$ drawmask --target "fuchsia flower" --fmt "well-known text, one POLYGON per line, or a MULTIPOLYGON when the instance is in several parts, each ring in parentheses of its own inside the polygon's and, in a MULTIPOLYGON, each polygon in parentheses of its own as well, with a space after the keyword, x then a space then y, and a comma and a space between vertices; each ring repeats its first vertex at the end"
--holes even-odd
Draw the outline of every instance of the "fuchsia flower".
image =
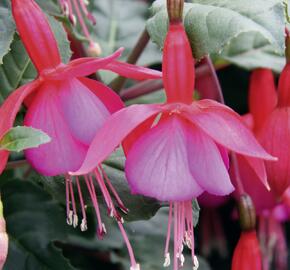
MULTIPOLYGON (((274 78, 271 70, 263 68, 264 69, 257 69, 252 72, 250 80, 249 93, 249 109, 250 113, 244 116, 243 119, 247 126, 257 134, 265 122, 268 116, 274 109, 277 103, 277 99, 274 78)), ((246 193, 249 194, 254 203, 256 212, 260 214, 265 210, 270 210, 278 203, 272 191, 265 185, 266 173, 264 163, 265 162, 256 160, 253 164, 249 163, 249 159, 237 154, 238 168, 239 168, 238 177, 234 171, 234 166, 232 166, 230 170, 232 178, 240 177, 241 180, 246 193)))
POLYGON ((242 233, 238 243, 235 249, 232 261, 232 266, 231 270, 262 270, 262 259, 259 244, 256 233, 255 231, 247 231, 242 233))
MULTIPOLYGON (((110 70, 124 76, 139 80, 160 78, 162 73, 148 69, 115 61, 121 55, 121 50, 106 58, 80 58, 65 64, 61 62, 60 55, 55 38, 45 16, 37 4, 32 0, 12 0, 12 10, 18 31, 28 53, 38 72, 38 77, 33 81, 17 89, 9 96, 0 109, 0 138, 13 126, 13 122, 23 101, 28 108, 24 121, 25 125, 41 129, 51 137, 51 142, 36 149, 26 150, 25 155, 30 164, 41 174, 53 176, 53 175, 64 174, 79 168, 85 156, 87 150, 96 132, 104 123, 110 114, 122 108, 123 104, 119 97, 106 86, 99 82, 83 77, 101 69, 110 70)), ((85 181, 95 208, 99 224, 98 232, 101 237, 105 232, 105 227, 101 220, 94 182, 98 183, 104 196, 111 216, 116 218, 129 249, 130 255, 132 256, 131 248, 122 225, 122 219, 115 208, 108 189, 113 193, 120 208, 126 212, 125 208, 102 168, 99 166, 93 174, 85 177, 85 181)), ((76 206, 73 190, 72 177, 66 176, 66 183, 68 224, 78 225, 76 206)), ((74 179, 79 193, 79 200, 82 207, 82 213, 83 217, 81 227, 82 231, 86 229, 86 216, 84 202, 78 178, 74 179)), ((1 149, 0 154, 0 173, 4 169, 9 153, 1 149)))
POLYGON ((73 174, 86 174, 93 170, 122 142, 127 157, 125 169, 127 178, 133 193, 141 194, 155 198, 162 201, 168 201, 170 205, 168 228, 168 234, 165 251, 165 266, 170 265, 170 257, 168 252, 171 224, 174 220, 174 270, 178 269, 183 263, 182 249, 185 244, 192 249, 192 256, 196 268, 197 266, 196 258, 194 254, 194 242, 191 200, 206 191, 215 195, 227 195, 234 190, 229 177, 227 169, 229 161, 227 151, 229 149, 241 154, 263 159, 273 160, 274 158, 265 152, 250 132, 241 121, 239 115, 227 107, 212 100, 193 101, 194 82, 195 76, 194 63, 189 42, 183 27, 181 23, 171 23, 164 45, 163 62, 163 77, 167 100, 166 104, 134 105, 113 114, 98 132, 91 144, 84 162, 79 170, 73 174))
MULTIPOLYGON (((290 63, 287 63, 282 72, 279 79, 278 90, 278 105, 277 102, 277 95, 273 88, 270 94, 263 91, 266 89, 260 89, 262 92, 257 92, 257 96, 253 101, 253 105, 258 114, 258 110, 265 115, 261 118, 265 119, 256 133, 259 140, 267 151, 278 158, 278 162, 266 162, 266 166, 268 181, 272 191, 278 199, 280 198, 284 192, 289 187, 290 181, 289 175, 290 173, 290 128, 289 124, 290 112, 290 63), (264 109, 265 106, 261 106, 261 95, 268 95, 268 109, 264 109)), ((263 79, 266 80, 265 85, 273 85, 273 80, 269 75, 263 79)))

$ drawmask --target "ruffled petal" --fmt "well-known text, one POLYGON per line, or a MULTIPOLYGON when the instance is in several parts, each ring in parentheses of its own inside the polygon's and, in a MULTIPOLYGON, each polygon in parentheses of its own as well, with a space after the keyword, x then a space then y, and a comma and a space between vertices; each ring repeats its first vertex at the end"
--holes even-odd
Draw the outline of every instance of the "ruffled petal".
POLYGON ((193 98, 195 76, 194 65, 194 61, 190 44, 182 24, 170 24, 168 32, 164 43, 163 58, 163 63, 162 67, 163 75, 164 86, 168 102, 181 102, 189 104, 192 102, 193 98))
POLYGON ((249 112, 253 115, 254 121, 254 129, 257 130, 262 126, 265 120, 269 115, 273 111, 277 104, 277 95, 276 90, 273 73, 270 69, 262 68, 261 69, 257 69, 252 72, 250 80, 249 97, 249 112))
POLYGON ((192 103, 193 105, 191 113, 185 112, 183 115, 207 134, 218 143, 227 148, 235 152, 246 155, 263 159, 272 160, 277 160, 264 150, 257 141, 251 132, 242 122, 241 117, 229 108, 219 103, 208 100, 202 100, 204 101, 192 103))
POLYGON ((201 187, 210 194, 219 195, 223 196, 233 192, 234 188, 230 180, 228 172, 218 147, 212 139, 197 128, 193 126, 188 125, 187 130, 187 134, 188 146, 187 146, 189 166, 191 173, 198 184, 201 187))
POLYGON ((53 76, 57 76, 61 79, 63 76, 76 77, 84 77, 96 72, 99 69, 104 69, 108 64, 120 57, 123 50, 123 48, 120 48, 115 52, 111 55, 103 58, 95 58, 91 57, 81 58, 71 61, 67 66, 65 66, 59 70, 59 74, 53 76))
POLYGON ((61 60, 57 44, 49 24, 45 15, 38 6, 35 1, 31 0, 12 0, 12 11, 15 22, 22 41, 31 59, 38 71, 41 71, 45 69, 54 68, 58 66, 61 62, 61 60))
POLYGON ((112 71, 124 77, 130 78, 136 80, 157 79, 163 78, 162 77, 162 73, 159 71, 143 67, 130 64, 123 62, 115 61, 113 61, 105 67, 103 69, 112 71))
POLYGON ((74 78, 74 79, 67 80, 57 83, 58 92, 57 90, 57 96, 63 116, 70 130, 74 137, 85 145, 89 145, 93 139, 98 129, 102 127, 105 121, 110 115, 109 111, 107 109, 100 99, 89 90, 85 85, 81 83, 78 79, 74 78))
POLYGON ((47 144, 42 145, 37 148, 25 150, 25 154, 26 158, 39 173, 50 176, 67 173, 68 171, 75 170, 80 166, 85 156, 87 148, 73 137, 64 117, 62 113, 61 105, 58 100, 56 93, 58 89, 51 83, 44 84, 28 110, 24 120, 25 125, 40 129, 48 134, 51 138, 51 142, 47 144))
MULTIPOLYGON (((0 140, 4 134, 12 127, 16 116, 25 98, 31 93, 40 85, 40 81, 36 80, 21 87, 14 91, 5 101, 2 105, 0 109, 0 119, 1 117, 0 126, 0 140)), ((5 167, 8 159, 9 153, 8 151, 0 150, 0 174, 1 174, 5 167)))
POLYGON ((123 108, 124 108, 124 104, 119 95, 118 96, 115 92, 105 85, 95 80, 90 79, 86 78, 79 78, 79 81, 83 84, 99 98, 106 107, 111 114, 123 108))
POLYGON ((186 127, 179 118, 173 116, 162 122, 146 132, 139 139, 132 147, 128 154, 125 169, 126 175, 132 192, 155 198, 162 201, 183 201, 190 200, 199 195, 204 191, 196 182, 190 171, 190 167, 188 161, 188 131, 186 127))
POLYGON ((141 123, 161 110, 160 106, 156 105, 133 105, 117 112, 110 117, 99 131, 98 131, 91 144, 85 159, 82 165, 77 172, 71 172, 72 175, 82 175, 90 172, 99 164, 107 158, 115 149, 129 133, 141 123))

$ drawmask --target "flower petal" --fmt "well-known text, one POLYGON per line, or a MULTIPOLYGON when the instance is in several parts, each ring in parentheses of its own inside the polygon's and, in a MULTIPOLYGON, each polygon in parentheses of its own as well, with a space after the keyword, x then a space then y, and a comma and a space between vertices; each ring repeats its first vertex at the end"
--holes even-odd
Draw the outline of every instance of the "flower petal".
POLYGON ((260 249, 260 247, 255 230, 251 231, 246 231, 242 232, 241 236, 235 249, 234 252, 231 269, 234 270, 262 270, 262 257, 260 249))
POLYGON ((169 28, 164 44, 163 59, 163 63, 162 67, 163 75, 164 86, 166 93, 168 102, 176 102, 191 103, 193 99, 194 85, 195 78, 194 61, 190 44, 184 29, 181 24, 170 24, 169 28))
POLYGON ((148 68, 143 67, 130 64, 123 62, 115 61, 113 61, 105 67, 103 69, 112 71, 124 77, 130 78, 136 80, 157 79, 163 78, 162 77, 162 73, 159 71, 148 68))
POLYGON ((81 58, 71 61, 68 65, 59 70, 60 71, 58 75, 57 75, 60 79, 64 76, 75 77, 84 77, 96 72, 99 69, 103 69, 110 63, 114 60, 121 56, 123 49, 124 48, 120 48, 115 52, 111 55, 103 58, 95 58, 91 57, 81 58))
MULTIPOLYGON (((276 202, 274 194, 270 191, 266 189, 265 185, 262 183, 260 178, 257 174, 254 168, 249 163, 245 156, 236 155, 238 163, 239 173, 240 180, 241 180, 246 193, 249 194, 254 203, 256 212, 259 214, 264 210, 273 208, 277 202, 276 202)), ((233 180, 236 180, 236 174, 232 166, 230 169, 230 174, 233 180)), ((234 192, 234 196, 238 199, 240 195, 238 192, 234 192)))
MULTIPOLYGON (((24 85, 11 93, 10 95, 4 102, 0 108, 0 119, 1 117, 0 126, 0 140, 4 134, 12 127, 16 116, 23 102, 23 100, 39 86, 40 82, 39 80, 36 80, 32 82, 25 85, 24 85)), ((0 150, 0 174, 1 174, 5 167, 8 159, 9 153, 9 152, 4 150, 0 150)))
POLYGON ((206 133, 218 143, 227 148, 235 152, 246 155, 263 159, 272 160, 277 160, 264 150, 257 141, 251 132, 242 122, 241 117, 229 108, 219 103, 208 100, 205 101, 193 103, 192 113, 184 113, 184 116, 206 133))
POLYGON ((12 0, 12 11, 15 22, 22 41, 31 59, 38 71, 43 71, 41 70, 57 67, 61 62, 58 46, 46 17, 37 4, 32 0, 12 0))
POLYGON ((278 106, 283 107, 289 107, 290 105, 290 95, 289 91, 290 79, 290 63, 287 63, 282 71, 280 75, 278 86, 278 106))
POLYGON ((74 137, 85 145, 89 145, 93 139, 98 129, 102 127, 105 121, 110 115, 109 111, 107 109, 100 99, 95 95, 84 85, 76 78, 71 78, 73 79, 63 81, 58 83, 57 86, 58 89, 57 94, 59 101, 60 106, 63 116, 71 131, 74 137))
POLYGON ((122 145, 125 155, 126 156, 135 142, 148 130, 150 129, 153 124, 154 120, 156 117, 156 115, 153 115, 153 116, 149 118, 143 122, 132 131, 123 141, 122 145))
POLYGON ((24 122, 25 125, 40 129, 48 134, 52 139, 50 143, 42 145, 37 148, 25 150, 25 155, 27 159, 36 170, 41 174, 50 176, 67 173, 68 171, 75 170, 80 166, 85 156, 87 148, 73 137, 69 128, 67 125, 62 113, 61 105, 58 100, 56 93, 58 88, 53 85, 53 83, 45 83, 42 87, 29 108, 25 117, 24 122))
POLYGON ((173 116, 162 122, 157 124, 156 126, 144 133, 132 147, 128 154, 125 169, 126 175, 132 192, 155 198, 162 201, 181 201, 190 200, 204 192, 196 182, 191 173, 188 161, 188 131, 180 118, 173 116))
POLYGON ((230 180, 228 172, 218 147, 212 139, 207 135, 201 131, 196 127, 188 125, 187 136, 188 144, 187 149, 188 153, 189 167, 192 175, 199 185, 206 191, 211 194, 218 195, 227 195, 232 192, 233 192, 234 188, 230 180))
POLYGON ((251 168, 252 168, 255 173, 257 177, 265 187, 266 189, 270 190, 270 188, 269 184, 267 180, 267 176, 266 171, 265 164, 264 160, 259 159, 247 156, 243 156, 243 157, 251 168))
POLYGON ((129 133, 141 123, 161 110, 160 106, 156 105, 133 105, 117 112, 110 117, 108 119, 101 129, 97 133, 90 146, 88 152, 84 161, 80 169, 75 172, 71 172, 72 175, 80 175, 88 173, 91 171, 114 151, 115 149, 129 133))
POLYGON ((285 190, 289 187, 290 183, 290 120, 290 107, 279 107, 273 111, 257 135, 258 139, 268 152, 278 157, 278 162, 270 162, 266 161, 266 168, 268 179, 269 184, 272 190, 276 195, 278 197, 282 196, 285 190))
POLYGON ((270 69, 263 68, 257 69, 252 72, 250 80, 249 97, 249 112, 253 115, 254 121, 254 125, 255 130, 259 129, 263 124, 265 120, 269 115, 273 111, 277 104, 277 95, 276 90, 273 73, 270 69))
POLYGON ((124 104, 119 95, 118 95, 111 89, 105 85, 95 80, 90 79, 86 78, 79 78, 79 81, 83 84, 97 96, 102 102, 106 107, 111 114, 123 108, 124 108, 124 104))

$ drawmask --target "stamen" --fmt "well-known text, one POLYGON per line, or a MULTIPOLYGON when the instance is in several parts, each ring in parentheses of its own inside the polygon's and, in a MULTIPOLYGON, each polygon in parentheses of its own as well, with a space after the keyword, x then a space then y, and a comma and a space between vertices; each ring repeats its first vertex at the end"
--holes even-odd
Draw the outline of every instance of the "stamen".
POLYGON ((169 255, 169 247, 171 232, 172 216, 173 207, 172 203, 170 203, 169 210, 168 223, 167 230, 167 234, 166 241, 165 250, 164 255, 165 253, 165 259, 168 253, 169 255))
POLYGON ((74 194, 73 189, 72 181, 70 177, 71 176, 68 176, 69 182, 70 193, 71 199, 73 210, 73 227, 76 228, 78 224, 78 219, 77 215, 76 206, 74 194))
POLYGON ((130 270, 140 270, 141 269, 139 264, 137 264, 133 267, 132 265, 130 268, 130 270))
POLYGON ((86 231, 88 229, 87 224, 87 220, 86 219, 82 219, 82 221, 80 227, 82 232, 86 231))
POLYGON ((185 258, 183 254, 181 253, 180 252, 180 256, 179 260, 180 258, 181 267, 183 267, 185 260, 185 258))
POLYGON ((81 231, 83 231, 87 230, 87 226, 86 215, 85 206, 80 185, 78 177, 76 177, 76 181, 79 197, 80 202, 81 206, 82 214, 83 219, 82 217, 81 227, 81 231))
POLYGON ((163 266, 164 267, 169 267, 171 262, 170 259, 170 253, 166 253, 165 256, 165 260, 163 266))
POLYGON ((70 210, 68 215, 67 218, 67 224, 71 226, 73 223, 73 211, 70 210))
POLYGON ((127 247, 130 259, 131 265, 130 270, 140 270, 140 265, 136 263, 136 262, 133 250, 128 238, 128 237, 123 226, 121 222, 118 222, 118 225, 124 240, 127 247))
POLYGON ((102 167, 101 165, 100 167, 99 167, 106 182, 110 190, 113 194, 117 202, 120 209, 126 214, 129 212, 128 208, 125 207, 122 201, 117 192, 111 183, 103 168, 102 167))
POLYGON ((194 255, 194 257, 193 264, 194 262, 193 270, 197 270, 199 267, 199 262, 196 255, 195 257, 194 255))
POLYGON ((66 192, 66 209, 67 219, 67 223, 68 225, 72 225, 72 216, 73 212, 70 209, 70 196, 69 185, 69 181, 67 177, 65 178, 66 192))
POLYGON ((104 233, 103 231, 103 227, 102 225, 103 223, 101 219, 100 211, 97 198, 95 191, 95 189, 93 183, 92 178, 90 175, 89 178, 86 176, 84 176, 87 187, 90 194, 91 200, 92 200, 95 211, 97 217, 98 227, 97 233, 99 238, 102 238, 104 233))

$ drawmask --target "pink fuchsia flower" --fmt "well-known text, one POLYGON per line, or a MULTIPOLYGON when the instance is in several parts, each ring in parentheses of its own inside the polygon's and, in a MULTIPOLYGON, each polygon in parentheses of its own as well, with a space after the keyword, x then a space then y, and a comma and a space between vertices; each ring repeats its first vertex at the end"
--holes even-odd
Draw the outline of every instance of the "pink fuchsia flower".
MULTIPOLYGON (((251 75, 249 89, 249 114, 243 116, 243 120, 248 127, 253 130, 254 134, 258 133, 268 117, 274 109, 277 103, 277 99, 274 78, 271 70, 262 68, 254 70, 251 75)), ((239 177, 243 185, 245 193, 249 194, 255 206, 256 211, 259 215, 265 210, 270 210, 277 204, 277 200, 267 184, 267 178, 264 161, 243 156, 237 154, 237 163, 239 169, 236 173, 233 165, 230 169, 231 177, 236 180, 239 177)), ((239 197, 238 192, 234 192, 235 196, 239 197)))
MULTIPOLYGON (((32 151, 27 150, 25 155, 35 169, 45 175, 53 175, 62 174, 72 170, 76 170, 81 164, 88 146, 97 130, 111 113, 123 107, 121 100, 112 90, 100 83, 83 77, 92 73, 101 68, 113 71, 125 76, 137 79, 157 78, 162 75, 158 72, 115 61, 121 55, 121 50, 106 58, 83 58, 72 61, 68 64, 62 64, 56 41, 45 16, 33 0, 12 0, 12 9, 17 28, 25 47, 39 74, 37 79, 17 89, 9 96, 0 109, 1 122, 0 127, 0 138, 12 126, 17 113, 24 100, 28 108, 24 121, 25 125, 41 129, 50 135, 52 141, 44 147, 40 147, 32 151)), ((0 150, 0 173, 7 162, 8 152, 0 150)))
MULTIPOLYGON (((182 253, 184 242, 192 249, 193 259, 196 263, 194 254, 193 227, 191 212, 191 200, 206 191, 211 194, 218 195, 227 195, 234 190, 228 174, 227 167, 229 162, 227 149, 246 155, 257 158, 273 160, 274 158, 265 152, 248 129, 242 122, 239 115, 226 106, 211 100, 193 101, 194 82, 195 74, 193 57, 188 39, 181 23, 171 23, 164 45, 163 60, 163 77, 167 100, 166 104, 134 105, 123 109, 111 116, 99 131, 91 144, 83 164, 75 174, 86 174, 93 170, 122 142, 127 158, 125 168, 127 178, 133 193, 152 197, 162 201, 169 201, 170 207, 167 243, 170 236, 171 221, 174 221, 174 269, 178 269, 183 262, 182 253)), ((165 255, 165 265, 169 265, 168 243, 166 244, 165 255)))
MULTIPOLYGON (((289 92, 290 88, 290 64, 288 63, 284 68, 279 78, 278 91, 278 104, 276 103, 277 99, 277 94, 273 89, 270 94, 265 93, 263 88, 260 89, 260 95, 268 95, 269 105, 269 110, 265 113, 264 121, 256 133, 260 143, 264 146, 267 151, 278 158, 278 162, 265 162, 268 177, 268 181, 272 191, 278 199, 279 199, 290 184, 289 172, 290 174, 290 129, 289 125, 290 111, 290 96, 289 92)), ((263 106, 261 106, 259 96, 253 101, 253 105, 258 110, 263 110, 263 106)), ((273 85, 273 79, 265 77, 266 83, 273 85)))
MULTIPOLYGON (((13 122, 20 107, 23 102, 28 107, 24 121, 25 125, 41 129, 51 137, 51 142, 36 149, 24 151, 26 158, 39 173, 51 176, 68 173, 79 168, 85 156, 87 150, 96 132, 104 123, 110 114, 122 108, 123 104, 119 97, 111 90, 101 83, 84 77, 100 69, 110 70, 124 76, 139 80, 147 79, 160 78, 162 73, 156 71, 115 61, 122 54, 120 49, 112 55, 105 58, 82 58, 74 60, 67 64, 62 63, 55 38, 44 14, 36 3, 32 0, 12 0, 12 10, 18 31, 25 47, 38 72, 38 78, 14 91, 3 104, 0 109, 0 138, 13 126, 13 122)), ((99 184, 103 193, 111 215, 116 218, 126 242, 129 242, 122 226, 122 218, 117 212, 110 196, 109 190, 113 193, 120 207, 125 211, 125 208, 102 168, 95 169, 94 175, 86 176, 85 181, 95 208, 99 223, 99 236, 106 232, 103 223, 101 222, 98 203, 95 191, 94 183, 99 184)), ((76 207, 71 176, 67 176, 66 181, 68 217, 68 222, 74 226, 78 224, 76 207)), ((82 207, 83 218, 81 226, 82 230, 86 229, 86 219, 84 201, 79 184, 79 179, 74 179, 79 193, 79 200, 82 207)), ((8 151, 0 151, 0 172, 2 172, 8 159, 8 151)), ((132 249, 128 243, 128 250, 132 249)))
POLYGON ((262 260, 261 253, 257 236, 255 231, 246 231, 241 233, 241 235, 237 245, 235 249, 232 261, 232 265, 231 270, 262 270, 262 260))

